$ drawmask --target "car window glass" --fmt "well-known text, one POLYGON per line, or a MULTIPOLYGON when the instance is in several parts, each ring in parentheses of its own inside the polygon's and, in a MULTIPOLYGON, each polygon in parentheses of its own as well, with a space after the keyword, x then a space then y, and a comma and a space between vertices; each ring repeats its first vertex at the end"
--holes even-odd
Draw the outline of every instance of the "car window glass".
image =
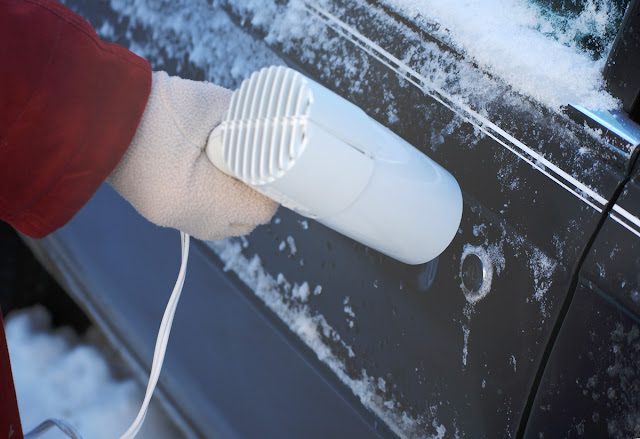
POLYGON ((503 80, 519 92, 530 97, 546 106, 558 110, 571 103, 602 110, 618 108, 620 103, 607 92, 602 73, 609 50, 613 43, 629 0, 471 0, 463 2, 446 0, 382 0, 388 7, 444 42, 488 73, 503 80))
POLYGON ((541 27, 541 31, 569 46, 574 44, 586 51, 592 58, 597 59, 607 56, 621 22, 629 0, 533 0, 533 4, 540 8, 541 14, 547 21, 548 26, 541 27))

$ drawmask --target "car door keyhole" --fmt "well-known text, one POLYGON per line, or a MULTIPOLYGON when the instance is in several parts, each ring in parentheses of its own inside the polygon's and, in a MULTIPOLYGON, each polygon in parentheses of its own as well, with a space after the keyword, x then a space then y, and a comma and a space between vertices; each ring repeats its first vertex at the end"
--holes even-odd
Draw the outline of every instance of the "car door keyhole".
POLYGON ((473 303, 483 298, 490 291, 492 279, 492 268, 491 260, 485 250, 481 247, 474 247, 468 246, 464 251, 461 258, 460 270, 461 286, 467 300, 473 303))
POLYGON ((481 288, 484 278, 484 273, 482 261, 476 254, 470 254, 463 260, 462 271, 462 278, 465 288, 471 292, 477 292, 481 288))

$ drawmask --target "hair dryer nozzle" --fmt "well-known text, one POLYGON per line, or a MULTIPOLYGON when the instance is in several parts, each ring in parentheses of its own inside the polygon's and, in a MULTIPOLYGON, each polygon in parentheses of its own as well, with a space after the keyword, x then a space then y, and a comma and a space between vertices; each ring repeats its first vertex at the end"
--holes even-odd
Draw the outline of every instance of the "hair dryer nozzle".
POLYGON ((268 67, 252 74, 234 93, 225 119, 210 135, 206 152, 212 163, 222 171, 240 180, 285 206, 400 261, 410 264, 424 263, 438 256, 451 242, 458 228, 462 213, 462 195, 456 180, 442 167, 348 101, 294 70, 284 67, 268 67))

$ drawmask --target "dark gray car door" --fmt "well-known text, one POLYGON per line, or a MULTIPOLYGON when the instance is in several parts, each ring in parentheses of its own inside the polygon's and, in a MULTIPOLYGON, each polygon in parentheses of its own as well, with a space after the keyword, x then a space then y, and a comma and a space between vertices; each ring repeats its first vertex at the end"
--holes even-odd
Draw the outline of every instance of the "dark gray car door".
MULTIPOLYGON (((563 318, 577 268, 627 170, 634 145, 595 133, 578 117, 548 109, 482 69, 431 32, 429 25, 417 24, 383 3, 352 0, 331 2, 114 2, 110 4, 69 1, 107 37, 128 45, 150 59, 154 67, 197 79, 207 78, 233 88, 252 70, 271 63, 288 63, 352 101, 449 170, 460 183, 464 199, 463 219, 456 238, 440 257, 429 263, 412 267, 396 262, 293 212, 281 208, 273 221, 245 238, 196 245, 161 384, 161 396, 183 422, 184 429, 198 435, 289 437, 309 436, 510 437, 523 432, 531 410, 530 395, 534 394, 551 348, 549 344, 563 318)), ((54 236, 38 243, 69 289, 142 371, 150 358, 154 335, 178 258, 178 235, 147 224, 106 187, 70 224, 54 236)))

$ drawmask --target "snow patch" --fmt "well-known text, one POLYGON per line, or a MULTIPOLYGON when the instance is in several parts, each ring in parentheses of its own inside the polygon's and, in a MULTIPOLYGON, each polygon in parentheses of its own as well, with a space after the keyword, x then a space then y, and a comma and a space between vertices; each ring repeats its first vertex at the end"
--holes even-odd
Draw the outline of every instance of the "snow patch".
POLYGON ((465 368, 467 364, 468 348, 468 344, 470 332, 469 326, 463 325, 462 330, 463 328, 463 344, 462 359, 462 363, 465 368))
POLYGON ((611 23, 619 22, 622 12, 607 1, 587 0, 583 11, 573 18, 564 18, 540 7, 535 2, 522 0, 472 0, 461 2, 452 2, 448 0, 383 0, 402 14, 428 28, 442 39, 470 57, 482 68, 501 78, 516 90, 552 108, 558 108, 569 103, 580 103, 589 108, 600 109, 610 109, 617 106, 617 101, 606 92, 602 72, 607 53, 594 60, 589 53, 578 44, 585 34, 608 39, 606 44, 610 44, 614 35, 605 35, 611 23))
POLYGON ((292 291, 292 296, 297 299, 303 302, 307 301, 310 295, 310 291, 309 286, 307 282, 303 282, 303 284, 301 285, 294 284, 292 291))
POLYGON ((533 298, 539 304, 541 315, 546 316, 547 314, 547 303, 546 294, 552 284, 552 276, 556 268, 557 263, 546 255, 540 250, 536 248, 532 250, 529 262, 529 267, 533 276, 534 286, 533 298))
MULTIPOLYGON (((13 312, 7 316, 5 329, 20 413, 25 433, 46 419, 55 417, 67 420, 86 438, 109 439, 121 436, 137 413, 143 397, 142 389, 131 379, 115 378, 107 357, 98 346, 86 338, 80 337, 69 328, 51 329, 51 316, 45 308, 38 306, 13 312)), ((174 428, 163 416, 153 402, 147 418, 138 437, 143 438, 171 438, 179 436, 174 428)), ((52 437, 56 434, 51 432, 45 437, 52 437)))
POLYGON ((291 235, 287 236, 286 241, 290 251, 291 256, 295 256, 297 252, 297 248, 295 240, 291 235))
POLYGON ((355 317, 355 313, 353 311, 352 307, 348 305, 345 305, 344 308, 344 313, 353 318, 355 317))
MULTIPOLYGON (((289 255, 294 257, 297 253, 297 248, 295 240, 291 235, 287 236, 285 240, 281 241, 278 246, 278 250, 281 252, 285 251, 285 249, 289 248, 289 255)), ((302 259, 300 266, 304 265, 304 263, 302 259)))
POLYGON ((487 228, 485 224, 474 224, 473 227, 472 231, 474 236, 477 237, 479 237, 485 234, 487 228))
POLYGON ((515 373, 517 370, 517 361, 514 354, 509 357, 509 363, 512 367, 515 373))
POLYGON ((344 313, 347 315, 346 321, 349 328, 353 328, 355 324, 355 318, 356 316, 351 305, 349 305, 350 300, 350 296, 346 296, 343 302, 344 307, 343 308, 344 313))
POLYGON ((379 390, 384 393, 387 389, 386 388, 386 381, 381 377, 379 377, 377 381, 377 385, 379 390))

